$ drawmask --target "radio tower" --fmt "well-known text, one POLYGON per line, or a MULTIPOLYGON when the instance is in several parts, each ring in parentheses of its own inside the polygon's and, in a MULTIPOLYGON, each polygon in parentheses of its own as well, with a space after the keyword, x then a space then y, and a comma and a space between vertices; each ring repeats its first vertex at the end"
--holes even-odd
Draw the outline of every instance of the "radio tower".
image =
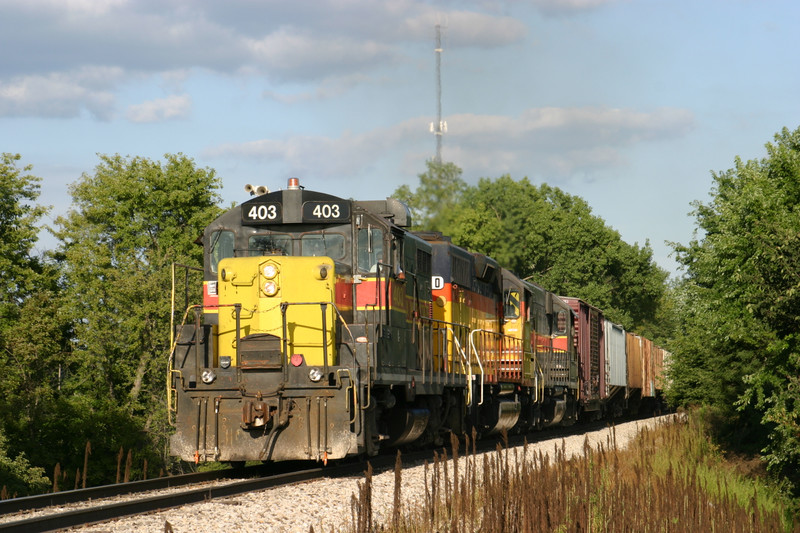
POLYGON ((441 36, 441 27, 438 23, 435 27, 436 33, 436 46, 435 50, 436 66, 436 80, 437 102, 437 111, 436 122, 430 124, 430 131, 435 135, 436 141, 436 151, 435 162, 440 163, 442 162, 441 152, 442 148, 442 136, 447 130, 447 124, 442 120, 441 99, 442 92, 441 85, 441 55, 442 51, 441 36))

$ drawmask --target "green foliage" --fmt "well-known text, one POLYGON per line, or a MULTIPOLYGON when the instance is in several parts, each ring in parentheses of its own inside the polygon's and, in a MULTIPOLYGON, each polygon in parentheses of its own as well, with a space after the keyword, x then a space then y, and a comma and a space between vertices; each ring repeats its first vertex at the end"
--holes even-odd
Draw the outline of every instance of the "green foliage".
POLYGON ((578 296, 605 310, 610 319, 642 334, 652 335, 656 332, 657 314, 666 293, 666 273, 653 262, 649 243, 642 247, 625 243, 617 232, 591 213, 591 209, 584 200, 547 185, 535 186, 526 178, 518 181, 506 175, 494 180, 484 178, 473 188, 452 177, 460 174, 460 170, 450 163, 446 164, 448 179, 434 179, 436 166, 429 162, 429 173, 421 176, 421 186, 412 195, 407 188, 396 191, 400 198, 411 202, 412 209, 422 210, 427 229, 435 229, 451 236, 455 244, 489 255, 511 270, 554 292, 567 296, 578 296), (425 217, 437 207, 442 206, 438 218, 425 217))
POLYGON ((120 445, 158 450, 157 445, 143 446, 140 430, 148 429, 154 442, 165 438, 157 417, 163 417, 165 359, 168 352, 170 300, 170 266, 172 262, 200 264, 202 249, 194 243, 204 227, 219 214, 219 180, 211 169, 198 169, 189 157, 167 154, 163 163, 138 157, 102 156, 93 176, 85 174, 71 188, 74 206, 66 216, 58 218, 56 235, 61 241, 59 256, 63 263, 65 290, 63 312, 73 322, 74 338, 69 377, 62 387, 72 395, 70 410, 80 410, 82 405, 90 410, 82 444, 106 430, 110 436, 107 455, 115 456, 120 445))
POLYGON ((0 383, 0 394, 4 407, 0 413, 0 419, 7 432, 11 449, 19 451, 26 450, 30 458, 40 464, 41 452, 47 453, 45 442, 41 438, 41 429, 47 419, 52 416, 56 405, 61 399, 61 387, 68 370, 69 339, 71 332, 70 324, 59 308, 61 297, 55 285, 55 272, 48 266, 49 275, 32 276, 40 282, 40 289, 26 298, 19 308, 17 316, 4 327, 3 349, 0 353, 0 364, 5 369, 4 378, 0 383))
POLYGON ((675 245, 679 259, 686 269, 683 334, 677 346, 672 373, 674 398, 683 401, 703 401, 730 411, 733 404, 738 407, 737 420, 745 428, 761 427, 759 432, 752 431, 749 440, 760 443, 772 470, 791 479, 800 480, 800 337, 800 214, 800 129, 791 132, 784 128, 767 147, 768 156, 762 160, 744 162, 736 157, 734 169, 713 174, 715 184, 709 204, 696 203, 694 212, 700 236, 686 245, 675 245), (693 387, 698 389, 692 396, 686 393, 693 387))
MULTIPOLYGON (((17 480, 31 490, 37 490, 38 474, 27 476, 29 459, 38 465, 44 446, 39 438, 39 430, 45 418, 51 416, 59 394, 60 381, 64 371, 65 346, 69 335, 69 328, 59 312, 58 272, 54 265, 32 254, 39 229, 39 220, 48 209, 34 204, 39 194, 39 178, 30 174, 31 166, 17 167, 20 155, 2 154, 0 161, 0 365, 4 370, 4 379, 0 381, 0 429, 5 465, 17 480)), ((26 493, 27 489, 11 482, 12 490, 26 493)))
POLYGON ((18 167, 19 155, 4 153, 0 157, 0 364, 4 370, 4 378, 0 384, 0 486, 6 486, 10 494, 25 495, 46 490, 51 482, 44 475, 43 469, 32 466, 22 450, 37 411, 45 407, 51 395, 52 385, 49 352, 59 341, 57 332, 54 336, 36 329, 43 324, 34 316, 47 306, 52 271, 47 271, 41 260, 31 254, 39 231, 38 221, 48 210, 34 204, 39 195, 41 178, 29 174, 31 166, 18 167), (15 438, 10 443, 7 434, 13 434, 15 438))
POLYGON ((39 260, 31 255, 39 230, 38 221, 47 212, 47 208, 32 205, 39 196, 41 178, 27 174, 33 168, 29 165, 19 168, 16 163, 22 158, 17 154, 3 153, 0 157, 0 320, 15 315, 16 308, 26 295, 35 289, 36 285, 31 275, 39 270, 40 264, 39 260))
POLYGON ((46 476, 43 468, 32 466, 23 453, 19 453, 14 460, 9 457, 7 447, 7 439, 4 433, 0 430, 0 488, 5 488, 9 497, 24 496, 46 492, 52 483, 46 476))
POLYGON ((408 205, 412 213, 413 229, 427 231, 444 231, 456 212, 462 195, 467 188, 466 184, 461 178, 461 169, 452 163, 438 163, 428 159, 426 172, 418 175, 420 183, 413 193, 407 185, 403 185, 394 191, 393 197, 401 200, 408 205))

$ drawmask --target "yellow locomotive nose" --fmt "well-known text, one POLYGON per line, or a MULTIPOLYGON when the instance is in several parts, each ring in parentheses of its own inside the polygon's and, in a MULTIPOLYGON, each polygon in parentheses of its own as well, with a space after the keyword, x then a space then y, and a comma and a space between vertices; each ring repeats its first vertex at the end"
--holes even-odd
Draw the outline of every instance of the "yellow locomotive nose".
POLYGON ((334 364, 336 357, 334 346, 335 321, 334 310, 336 276, 334 262, 326 257, 309 257, 283 256, 279 257, 248 257, 223 259, 220 263, 219 301, 221 308, 219 323, 219 344, 220 356, 228 357, 233 366, 238 366, 236 347, 237 341, 237 321, 234 306, 239 303, 238 337, 243 339, 259 335, 266 335, 276 338, 283 347, 283 335, 287 336, 286 351, 283 355, 288 363, 294 353, 302 354, 307 365, 321 367, 334 364))

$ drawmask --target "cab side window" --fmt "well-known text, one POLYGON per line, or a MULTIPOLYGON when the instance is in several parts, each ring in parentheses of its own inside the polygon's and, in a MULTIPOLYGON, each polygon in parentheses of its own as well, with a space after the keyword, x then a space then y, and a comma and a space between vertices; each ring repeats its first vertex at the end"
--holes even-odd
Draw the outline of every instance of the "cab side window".
POLYGON ((369 273, 377 273, 377 265, 379 261, 383 261, 383 231, 380 229, 367 227, 358 229, 358 259, 357 257, 359 271, 369 273))
POLYGON ((212 233, 210 237, 210 266, 211 272, 216 273, 218 264, 223 259, 234 256, 234 232, 226 230, 220 230, 212 233))
POLYGON ((520 295, 518 291, 514 290, 507 290, 505 294, 504 303, 504 314, 506 319, 515 319, 520 317, 520 295))
POLYGON ((568 318, 567 312, 562 310, 557 313, 556 320, 555 329, 555 333, 559 335, 563 335, 567 333, 568 322, 568 318))

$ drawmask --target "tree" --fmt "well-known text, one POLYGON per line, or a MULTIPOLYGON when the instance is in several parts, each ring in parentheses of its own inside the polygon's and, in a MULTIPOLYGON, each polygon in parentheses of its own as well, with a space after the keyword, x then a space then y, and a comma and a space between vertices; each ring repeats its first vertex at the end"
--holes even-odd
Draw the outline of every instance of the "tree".
POLYGON ((591 209, 584 200, 547 185, 535 186, 526 178, 518 181, 506 175, 496 180, 481 179, 477 186, 465 189, 450 225, 450 234, 456 244, 489 255, 520 276, 528 278, 549 290, 565 296, 578 296, 604 310, 609 318, 642 334, 652 335, 656 321, 656 314, 665 293, 666 273, 653 262, 651 248, 625 244, 618 232, 607 226, 603 220, 591 213, 591 209))
POLYGON ((462 170, 454 164, 449 162, 442 163, 426 160, 427 171, 418 175, 420 184, 413 193, 407 185, 403 185, 393 192, 394 197, 406 203, 412 212, 413 229, 427 231, 446 231, 449 222, 455 213, 461 197, 467 187, 461 176, 462 170))
POLYGON ((699 399, 729 413, 733 402, 739 408, 735 422, 739 430, 750 426, 749 440, 758 439, 771 470, 795 481, 800 478, 800 290, 800 129, 793 131, 784 128, 767 147, 767 158, 745 162, 736 157, 734 169, 713 174, 714 183, 709 204, 695 203, 696 224, 700 235, 687 245, 674 245, 686 272, 686 294, 692 297, 684 306, 689 308, 671 372, 674 386, 671 392, 677 400, 699 399), (761 423, 761 432, 751 431, 754 423, 761 423), (701 387, 693 397, 686 392, 697 386, 701 387))
POLYGON ((50 485, 37 468, 30 467, 29 460, 36 464, 47 449, 47 441, 41 438, 41 432, 57 409, 59 380, 64 367, 65 345, 70 333, 58 312, 57 268, 50 262, 33 254, 40 226, 39 221, 48 208, 34 204, 39 196, 40 178, 30 174, 31 166, 17 167, 21 155, 3 154, 0 160, 0 365, 3 369, 3 378, 0 382, 0 474, 6 478, 2 483, 8 485, 10 491, 28 495, 50 485))
POLYGON ((18 154, 3 153, 0 157, 0 320, 15 316, 17 306, 35 287, 31 274, 39 271, 40 260, 30 254, 38 237, 39 226, 38 221, 48 211, 45 207, 33 205, 39 195, 41 178, 26 173, 32 171, 32 166, 28 165, 20 169, 16 164, 22 157, 18 154))
MULTIPOLYGON (((73 210, 56 221, 67 296, 65 311, 75 326, 71 376, 65 386, 72 391, 73 411, 89 408, 107 415, 87 420, 87 424, 106 424, 106 434, 114 431, 120 440, 109 438, 106 444, 117 448, 122 445, 142 447, 145 428, 153 442, 166 437, 154 429, 163 425, 166 358, 169 351, 170 267, 172 262, 201 264, 202 249, 194 243, 205 226, 221 212, 218 207, 220 182, 212 170, 198 169, 189 157, 167 154, 163 163, 141 158, 102 155, 93 175, 84 174, 70 189, 73 199, 73 210)), ((87 436, 98 433, 87 428, 87 436)))
POLYGON ((6 490, 9 497, 25 496, 44 492, 50 488, 51 482, 46 476, 43 468, 32 466, 24 453, 20 453, 13 459, 7 454, 7 440, 5 434, 0 429, 0 487, 6 490))

